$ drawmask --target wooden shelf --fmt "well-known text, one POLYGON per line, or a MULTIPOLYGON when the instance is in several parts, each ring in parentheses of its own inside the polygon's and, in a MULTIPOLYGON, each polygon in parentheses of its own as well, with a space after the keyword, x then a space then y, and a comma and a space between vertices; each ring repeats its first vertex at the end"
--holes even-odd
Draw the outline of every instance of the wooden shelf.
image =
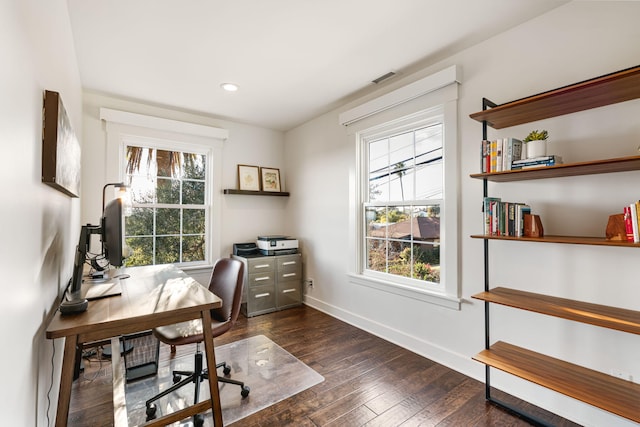
POLYGON ((572 113, 635 99, 640 97, 640 65, 631 68, 563 87, 496 106, 486 110, 471 114, 470 117, 478 121, 486 121, 489 126, 498 129, 572 113))
POLYGON ((224 189, 223 192, 224 194, 243 195, 248 195, 271 196, 276 196, 287 197, 291 194, 288 192, 276 192, 254 191, 242 190, 228 189, 224 189))
POLYGON ((569 236, 547 235, 543 237, 517 237, 509 236, 487 235, 471 235, 470 237, 474 238, 494 240, 503 240, 520 241, 546 243, 574 244, 589 245, 608 246, 629 247, 640 248, 640 243, 634 243, 626 241, 607 240, 606 238, 602 237, 569 236))
POLYGON ((497 287, 489 291, 473 295, 472 298, 547 315, 602 327, 640 335, 640 311, 631 310, 578 301, 501 287, 497 287))
POLYGON ((634 421, 640 423, 640 385, 585 368, 509 344, 498 341, 487 350, 484 350, 474 357, 475 360, 576 399, 634 421))
POLYGON ((640 170, 640 156, 630 156, 628 157, 616 158, 550 166, 527 169, 488 173, 471 174, 471 178, 484 179, 496 182, 505 182, 574 176, 619 172, 632 171, 640 170))

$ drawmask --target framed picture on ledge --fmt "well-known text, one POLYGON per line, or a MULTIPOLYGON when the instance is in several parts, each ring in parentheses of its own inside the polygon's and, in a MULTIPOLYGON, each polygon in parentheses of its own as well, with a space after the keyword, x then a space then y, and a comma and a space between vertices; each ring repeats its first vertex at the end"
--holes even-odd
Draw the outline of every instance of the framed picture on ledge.
POLYGON ((243 165, 238 164, 238 190, 255 191, 260 191, 259 166, 243 165))
POLYGON ((269 168, 261 167, 260 170, 261 175, 262 191, 271 192, 281 192, 280 174, 279 169, 273 168, 269 168))

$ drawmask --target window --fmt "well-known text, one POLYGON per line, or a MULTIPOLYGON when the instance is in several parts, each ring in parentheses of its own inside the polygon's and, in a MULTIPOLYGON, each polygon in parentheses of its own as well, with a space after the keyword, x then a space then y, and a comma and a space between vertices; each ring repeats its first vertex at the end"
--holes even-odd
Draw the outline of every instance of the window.
POLYGON ((106 152, 107 182, 127 182, 131 187, 131 211, 125 218, 125 241, 132 250, 132 254, 126 261, 126 266, 175 263, 184 269, 206 268, 220 255, 222 152, 223 141, 228 137, 228 131, 219 128, 102 108, 99 117, 106 121, 107 141, 106 152))
POLYGON ((132 202, 132 212, 125 219, 125 239, 132 252, 126 262, 127 266, 149 265, 170 263, 183 264, 200 264, 207 261, 207 225, 208 209, 207 154, 182 151, 171 151, 136 145, 126 145, 125 181, 129 183, 132 202))
POLYGON ((406 278, 418 285, 420 281, 436 284, 440 283, 440 208, 443 195, 443 124, 440 116, 435 116, 426 124, 412 124, 408 130, 394 130, 370 137, 363 137, 364 150, 366 154, 368 196, 363 205, 364 219, 363 224, 365 270, 394 276, 391 280, 406 278))
POLYGON ((458 279, 458 207, 457 103, 460 69, 453 66, 373 99, 340 114, 339 119, 353 139, 356 148, 355 191, 351 193, 353 214, 350 224, 353 250, 351 283, 459 310, 461 301, 458 279))

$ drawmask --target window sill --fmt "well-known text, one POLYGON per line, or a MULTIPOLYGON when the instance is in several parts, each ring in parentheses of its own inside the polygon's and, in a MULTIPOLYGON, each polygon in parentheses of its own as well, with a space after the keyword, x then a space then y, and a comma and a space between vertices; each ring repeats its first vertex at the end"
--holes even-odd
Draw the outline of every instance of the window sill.
POLYGON ((349 282, 360 286, 364 286, 378 290, 395 294, 401 296, 418 300, 455 310, 460 310, 462 300, 457 297, 440 292, 429 290, 419 289, 409 286, 391 282, 373 278, 357 274, 348 274, 349 282))

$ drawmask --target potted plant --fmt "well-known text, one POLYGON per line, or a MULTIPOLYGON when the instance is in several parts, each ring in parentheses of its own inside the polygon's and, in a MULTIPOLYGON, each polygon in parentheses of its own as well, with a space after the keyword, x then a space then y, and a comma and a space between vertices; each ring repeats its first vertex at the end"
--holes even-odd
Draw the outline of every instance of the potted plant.
POLYGON ((523 143, 525 143, 526 147, 527 158, 532 158, 544 156, 546 155, 546 142, 548 138, 548 133, 545 129, 541 131, 535 130, 529 133, 523 140, 523 143))

